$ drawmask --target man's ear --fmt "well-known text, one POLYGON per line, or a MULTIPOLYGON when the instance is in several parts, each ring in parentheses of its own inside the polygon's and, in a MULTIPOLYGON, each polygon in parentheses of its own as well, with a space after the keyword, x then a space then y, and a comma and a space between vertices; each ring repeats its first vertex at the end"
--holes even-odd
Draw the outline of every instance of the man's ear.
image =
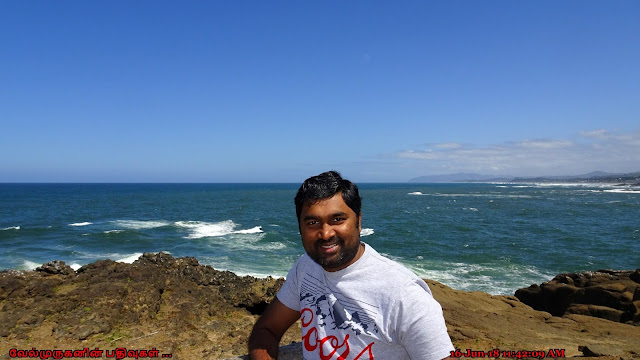
POLYGON ((358 230, 362 231, 360 230, 363 230, 361 228, 362 212, 360 212, 360 214, 358 216, 358 230))

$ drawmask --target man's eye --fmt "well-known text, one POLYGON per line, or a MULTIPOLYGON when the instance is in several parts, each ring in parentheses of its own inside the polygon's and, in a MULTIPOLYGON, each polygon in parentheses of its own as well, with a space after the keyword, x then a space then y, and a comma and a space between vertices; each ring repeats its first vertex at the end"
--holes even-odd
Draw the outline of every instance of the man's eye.
POLYGON ((310 226, 313 225, 317 224, 318 222, 314 220, 310 220, 312 221, 308 221, 307 224, 308 225, 310 226))
POLYGON ((345 218, 339 217, 335 218, 334 217, 334 222, 341 222, 345 220, 345 218))

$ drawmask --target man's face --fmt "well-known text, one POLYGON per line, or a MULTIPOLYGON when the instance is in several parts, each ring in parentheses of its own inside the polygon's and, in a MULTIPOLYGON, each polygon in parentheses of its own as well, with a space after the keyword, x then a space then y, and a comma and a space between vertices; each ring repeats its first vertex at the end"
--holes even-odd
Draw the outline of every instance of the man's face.
POLYGON ((360 227, 361 213, 359 217, 344 201, 340 192, 331 197, 303 206, 300 216, 299 225, 304 249, 310 257, 328 271, 337 271, 345 268, 354 262, 361 256, 363 251, 360 245, 360 227))

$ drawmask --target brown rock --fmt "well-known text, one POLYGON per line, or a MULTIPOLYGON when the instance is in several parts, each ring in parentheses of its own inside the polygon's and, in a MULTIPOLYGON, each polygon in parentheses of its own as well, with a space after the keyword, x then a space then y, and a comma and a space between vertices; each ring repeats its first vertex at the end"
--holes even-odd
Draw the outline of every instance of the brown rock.
POLYGON ((618 356, 622 354, 621 350, 608 346, 595 344, 591 344, 593 345, 580 346, 579 349, 586 357, 591 357, 614 356, 618 356))
POLYGON ((44 264, 40 267, 36 268, 35 271, 43 272, 48 274, 69 275, 75 275, 75 272, 70 266, 66 265, 64 261, 55 260, 48 263, 44 264))
POLYGON ((636 297, 640 297, 640 286, 633 279, 639 271, 626 271, 604 270, 574 274, 560 274, 553 279, 538 286, 534 285, 516 291, 515 296, 535 309, 549 312, 555 316, 561 316, 565 314, 575 313, 605 318, 613 321, 634 323, 640 325, 637 307, 632 302, 636 297))
POLYGON ((620 322, 623 315, 623 311, 604 306, 581 304, 573 304, 566 310, 565 314, 576 314, 592 316, 601 318, 606 319, 611 321, 620 322))
MULTIPOLYGON (((74 275, 64 271, 0 272, 0 356, 8 354, 9 349, 82 349, 86 347, 112 351, 120 346, 130 349, 156 349, 162 354, 173 354, 172 359, 222 359, 243 356, 246 352, 246 341, 257 316, 276 293, 283 279, 242 277, 201 265, 193 258, 176 259, 166 254, 146 254, 131 265, 105 260, 84 266, 74 275)), ((480 292, 462 292, 433 281, 427 281, 435 297, 442 306, 448 330, 457 348, 488 351, 498 348, 505 350, 534 350, 565 349, 566 357, 583 355, 578 346, 595 344, 621 350, 619 357, 640 355, 640 327, 578 314, 569 314, 559 317, 543 311, 536 311, 513 296, 494 296, 480 292)), ((565 275, 561 283, 548 287, 575 296, 584 290, 575 284, 602 285, 604 279, 619 276, 612 272, 599 275, 565 275)), ((285 334, 282 345, 300 341, 300 328, 297 324, 285 334)), ((288 347, 291 355, 282 354, 281 359, 300 359, 300 344, 288 347)), ((609 287, 601 290, 615 293, 609 287)), ((639 304, 631 303, 635 310, 639 304)))
MULTIPOLYGON (((73 346, 82 350, 89 342, 93 348, 112 349, 123 347, 157 349, 165 353, 178 351, 184 358, 201 358, 204 350, 210 359, 222 358, 223 354, 241 354, 245 352, 247 338, 256 316, 250 311, 259 312, 273 296, 282 283, 282 279, 257 279, 250 277, 240 277, 232 273, 218 271, 209 266, 200 266, 195 258, 176 259, 166 254, 144 254, 133 264, 116 263, 110 260, 99 261, 87 265, 72 273, 60 262, 53 262, 43 265, 39 271, 27 272, 0 272, 0 354, 6 354, 10 348, 31 349, 35 344, 38 348, 67 349, 73 346), (218 322, 218 327, 207 327, 218 322), (170 344, 160 350, 161 344, 170 344)), ((300 337, 291 337, 295 332, 295 328, 286 337, 291 341, 300 337)))

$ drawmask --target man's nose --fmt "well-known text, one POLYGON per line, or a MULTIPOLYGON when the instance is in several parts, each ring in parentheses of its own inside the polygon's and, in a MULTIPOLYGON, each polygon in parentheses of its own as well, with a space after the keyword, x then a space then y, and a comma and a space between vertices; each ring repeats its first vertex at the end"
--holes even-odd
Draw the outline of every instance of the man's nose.
POLYGON ((321 238, 324 240, 328 240, 334 237, 336 233, 335 232, 335 231, 331 225, 326 223, 324 224, 323 225, 320 234, 321 238))

